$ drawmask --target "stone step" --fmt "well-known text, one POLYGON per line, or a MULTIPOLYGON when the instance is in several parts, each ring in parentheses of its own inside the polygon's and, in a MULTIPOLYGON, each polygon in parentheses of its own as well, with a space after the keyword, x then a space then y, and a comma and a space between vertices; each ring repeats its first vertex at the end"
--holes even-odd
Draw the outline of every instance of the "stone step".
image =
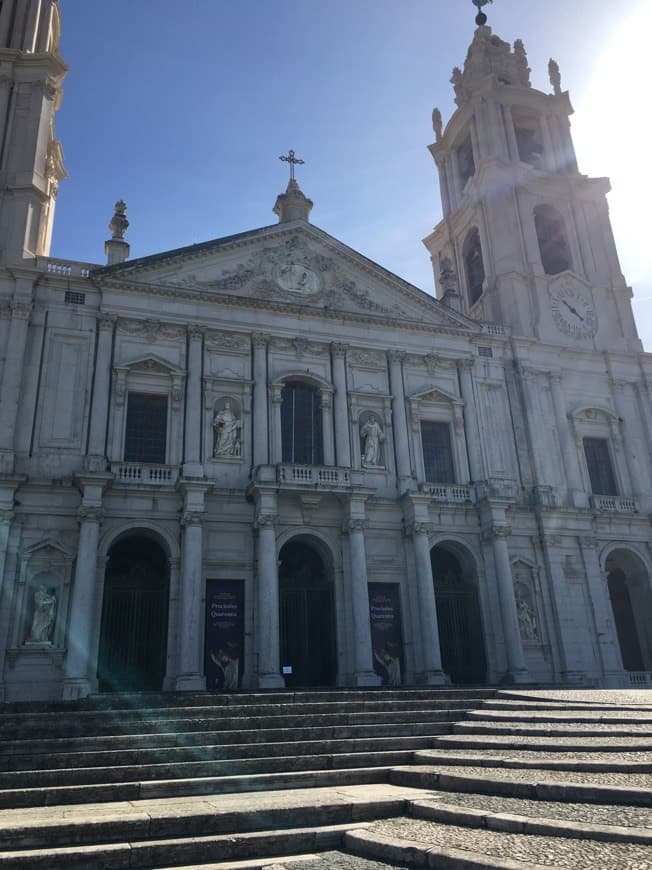
POLYGON ((477 710, 534 711, 562 711, 566 710, 570 712, 579 711, 589 712, 593 711, 616 712, 628 711, 652 714, 652 705, 600 704, 583 704, 579 702, 544 701, 528 700, 513 700, 496 697, 483 700, 478 706, 477 710))
POLYGON ((481 720, 489 722, 518 722, 522 721, 560 723, 588 723, 601 722, 613 724, 632 724, 636 723, 647 724, 652 731, 652 711, 636 711, 622 712, 617 709, 593 711, 550 711, 532 710, 524 711, 520 714, 516 711, 504 711, 488 709, 484 707, 482 709, 469 711, 468 716, 469 720, 481 720))
POLYGON ((649 725, 633 724, 628 726, 605 723, 577 723, 569 725, 563 722, 556 723, 494 722, 463 721, 455 723, 452 728, 454 734, 478 734, 497 735, 504 734, 524 736, 534 736, 551 735, 572 737, 591 736, 613 736, 617 737, 640 736, 647 736, 652 734, 652 730, 649 725))
POLYGON ((98 776, 108 775, 106 771, 112 771, 115 779, 130 775, 134 770, 151 771, 151 776, 144 774, 139 778, 152 778, 159 775, 164 776, 175 776, 174 771, 184 769, 207 769, 220 762, 247 759, 283 757, 290 750, 294 756, 337 755, 344 754, 352 756, 368 751, 371 743, 376 752, 414 751, 431 747, 433 736, 430 732, 426 736, 378 737, 371 741, 366 738, 307 740, 293 742, 285 741, 270 743, 237 743, 211 747, 213 759, 193 758, 193 750, 179 749, 165 749, 148 754, 147 750, 137 750, 133 753, 81 753, 74 756, 75 766, 66 768, 53 767, 45 770, 38 766, 39 757, 33 760, 32 770, 22 769, 0 773, 0 782, 5 782, 14 777, 21 779, 32 773, 65 777, 68 771, 81 770, 88 771, 92 777, 94 770, 98 776), (86 757, 92 764, 81 766, 86 757))
MULTIPOLYGON (((192 746, 219 741, 222 734, 233 729, 240 730, 243 725, 242 717, 231 717, 219 721, 220 729, 211 728, 180 732, 175 730, 162 732, 158 727, 140 734, 105 735, 77 737, 29 738, 3 741, 0 747, 0 757, 19 754, 54 753, 64 751, 97 751, 154 747, 159 746, 192 746)), ((308 715, 304 717, 286 716, 255 717, 256 728, 271 728, 286 729, 298 726, 302 728, 370 725, 378 727, 379 717, 377 713, 308 715)), ((466 710, 456 708, 448 710, 387 712, 382 716, 383 725, 391 725, 400 730, 417 726, 458 721, 466 715, 466 710)), ((189 723, 193 726, 209 724, 193 720, 189 723)))
POLYGON ((52 848, 114 843, 132 843, 184 837, 189 838, 313 826, 349 824, 404 813, 408 801, 423 797, 413 789, 384 784, 360 785, 213 796, 142 800, 86 806, 83 814, 73 814, 66 808, 58 807, 0 811, 0 851, 52 848))
POLYGON ((364 829, 346 832, 345 847, 361 856, 381 859, 399 865, 439 868, 504 868, 508 870, 520 870, 547 867, 563 867, 578 870, 621 870, 625 867, 649 867, 652 860, 652 846, 635 842, 593 840, 587 831, 576 831, 577 836, 557 833, 549 826, 533 823, 529 833, 503 819, 495 819, 495 827, 489 828, 450 824, 418 818, 403 817, 376 822, 364 829))
POLYGON ((452 791, 467 791, 482 794, 494 794, 520 798, 589 803, 593 802, 646 807, 652 806, 652 776, 647 773, 636 773, 560 771, 538 767, 534 769, 510 769, 494 767, 443 765, 415 765, 408 767, 392 767, 389 777, 391 783, 408 787, 452 791))
POLYGON ((366 760, 370 767, 346 766, 347 757, 328 758, 321 767, 308 758, 304 769, 299 764, 294 771, 286 764, 273 764, 268 772, 254 771, 247 773, 165 780, 131 781, 121 779, 115 783, 58 785, 0 790, 0 809, 30 808, 149 799, 211 795, 231 795, 254 791, 259 792, 293 788, 297 789, 376 784, 388 781, 390 767, 408 763, 412 753, 386 755, 386 766, 376 757, 384 754, 368 753, 366 760), (342 762, 341 768, 333 766, 342 762))
MULTIPOLYGON (((279 830, 231 833, 224 835, 202 835, 145 841, 126 841, 64 847, 47 846, 32 849, 0 851, 0 867, 31 870, 53 870, 71 868, 86 870, 109 867, 115 870, 122 868, 158 868, 186 866, 188 861, 196 862, 219 858, 219 863, 201 864, 204 868, 213 867, 249 868, 266 866, 270 856, 299 857, 303 853, 336 849, 342 845, 346 831, 351 828, 351 822, 340 824, 286 828, 279 830), (254 856, 264 856, 264 864, 250 860, 254 856), (247 861, 230 862, 229 860, 249 856, 247 861)), ((364 823, 356 822, 355 828, 364 829, 364 823)))
POLYGON ((567 737, 538 735, 530 736, 514 736, 506 734, 493 735, 457 734, 451 735, 435 736, 432 741, 435 748, 474 750, 476 749, 525 750, 551 752, 571 752, 583 754, 590 754, 594 752, 607 753, 617 753, 635 751, 652 752, 652 736, 632 737, 598 737, 582 735, 578 737, 567 737))
POLYGON ((618 755, 597 754, 589 759, 579 758, 576 753, 532 751, 522 749, 500 752, 494 749, 475 749, 464 752, 428 750, 415 753, 414 759, 418 764, 483 766, 494 767, 584 771, 595 772, 652 773, 652 753, 625 752, 618 755))
POLYGON ((449 730, 446 725, 425 723, 403 723, 402 726, 379 724, 375 725, 274 729, 252 729, 248 727, 235 731, 226 731, 217 735, 219 741, 215 743, 206 742, 189 746, 158 746, 154 737, 152 748, 125 748, 95 751, 91 750, 37 753, 32 751, 0 757, 0 771, 30 770, 36 767, 45 770, 79 767, 122 765, 126 766, 211 760, 228 757, 231 747, 247 746, 249 751, 259 744, 270 747, 276 744, 279 750, 286 751, 288 745, 294 746, 308 744, 313 747, 324 742, 341 744, 343 752, 353 751, 351 745, 359 747, 362 741, 367 747, 370 741, 384 741, 383 747, 387 747, 387 742, 408 739, 397 735, 410 734, 410 738, 432 738, 449 730))

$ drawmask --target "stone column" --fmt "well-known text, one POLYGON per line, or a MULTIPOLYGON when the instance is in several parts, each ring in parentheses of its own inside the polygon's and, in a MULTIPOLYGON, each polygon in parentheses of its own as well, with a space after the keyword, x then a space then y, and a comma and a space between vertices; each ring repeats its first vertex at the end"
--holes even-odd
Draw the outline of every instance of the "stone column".
POLYGON ((332 392, 323 388, 320 392, 320 405, 322 417, 323 462, 327 466, 331 466, 335 465, 335 455, 333 429, 332 398, 332 392))
POLYGON ((561 385, 562 381, 562 374, 550 374, 551 391, 554 409, 556 426, 561 449, 564 477, 568 484, 568 488, 574 501, 576 494, 583 492, 583 487, 576 449, 575 440, 572 433, 567 414, 565 401, 561 385))
POLYGON ((370 613, 364 531, 367 521, 360 517, 347 519, 343 531, 349 535, 350 579, 352 614, 354 666, 353 680, 355 686, 375 686, 381 684, 381 678, 374 672, 371 636, 370 613))
POLYGON ((346 378, 346 346, 341 344, 332 344, 333 372, 333 378, 335 390, 334 396, 335 416, 335 436, 336 464, 341 467, 351 468, 351 450, 346 378))
POLYGON ((165 677, 163 683, 164 691, 174 691, 175 681, 178 670, 179 635, 182 628, 179 621, 180 558, 169 559, 169 595, 168 618, 168 634, 165 677))
POLYGON ((479 431, 476 411, 472 372, 475 362, 469 358, 458 362, 458 366, 461 396, 464 402, 463 415, 471 482, 477 482, 484 479, 484 475, 479 431))
POLYGON ((270 394, 272 406, 271 415, 272 436, 271 459, 272 464, 282 463, 283 459, 283 450, 282 427, 281 415, 282 393, 282 386, 275 384, 270 386, 270 394))
POLYGON ((9 509, 0 509, 0 602, 2 599, 2 593, 7 552, 12 522, 14 521, 15 517, 13 510, 9 509))
POLYGON ((621 494, 625 495, 633 495, 639 497, 649 491, 647 470, 641 467, 641 459, 636 452, 637 426, 636 414, 632 413, 633 409, 632 395, 633 385, 629 381, 611 379, 611 385, 617 414, 621 421, 626 421, 623 434, 623 444, 625 460, 631 483, 630 491, 621 494))
POLYGON ((432 528, 428 523, 412 522, 406 525, 406 533, 412 537, 414 551, 422 646, 423 678, 426 685, 440 685, 446 683, 446 677, 442 669, 437 613, 428 534, 432 533, 432 528))
POLYGON ((99 505, 87 506, 83 504, 79 511, 80 528, 76 566, 72 594, 67 639, 67 653, 64 672, 63 693, 63 700, 74 700, 89 695, 95 689, 95 651, 92 637, 94 622, 99 533, 103 513, 99 505))
POLYGON ((509 676, 515 683, 528 682, 528 673, 525 661, 519 625, 507 539, 511 534, 511 528, 506 525, 494 525, 485 532, 486 539, 491 541, 494 559, 508 666, 509 676))
POLYGON ((11 302, 11 319, 1 386, 0 387, 0 406, 2 410, 0 417, 0 471, 10 474, 13 470, 13 460, 14 438, 21 382, 23 372, 29 320, 32 307, 31 300, 21 300, 11 302))
POLYGON ((392 394, 392 413, 395 442, 397 475, 399 480, 399 487, 401 491, 409 487, 412 480, 408 438, 408 433, 402 372, 402 364, 405 354, 399 351, 388 351, 390 378, 390 386, 392 394))
POLYGON ((197 326, 189 326, 188 331, 189 344, 188 349, 188 365, 187 388, 185 414, 185 453, 183 471, 185 477, 203 477, 203 467, 201 461, 201 439, 202 417, 201 390, 203 330, 197 326))
POLYGON ((257 607, 255 617, 257 632, 258 674, 257 682, 259 688, 283 688, 285 683, 281 674, 280 651, 280 623, 278 558, 275 527, 277 520, 276 514, 258 513, 256 519, 257 541, 257 607))
POLYGON ((93 387, 93 397, 90 418, 88 449, 88 454, 85 460, 86 469, 90 471, 105 471, 107 462, 105 449, 110 395, 111 365, 111 357, 113 332, 116 320, 115 315, 101 314, 99 318, 99 328, 93 387))
POLYGON ((580 541, 581 551, 586 573, 587 586, 593 612, 593 619, 605 687, 616 688, 626 686, 621 656, 608 589, 606 574, 602 571, 598 553, 598 541, 592 537, 582 537, 580 541))
POLYGON ((269 463, 268 440, 267 380, 267 349, 268 337, 255 332, 252 337, 253 353, 253 376, 254 380, 253 391, 253 465, 264 465, 269 463))
POLYGON ((183 531, 181 590, 179 605, 179 638, 177 670, 175 685, 176 691, 206 691, 203 657, 204 625, 202 606, 203 589, 202 576, 203 534, 202 524, 204 515, 201 511, 185 510, 181 520, 183 531))

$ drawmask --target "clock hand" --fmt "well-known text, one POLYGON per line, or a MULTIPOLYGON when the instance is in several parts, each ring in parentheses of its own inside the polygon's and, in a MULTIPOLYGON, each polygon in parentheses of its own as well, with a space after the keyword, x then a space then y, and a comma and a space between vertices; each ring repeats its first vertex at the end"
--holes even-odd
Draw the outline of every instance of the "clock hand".
POLYGON ((561 300, 564 305, 577 317, 584 323, 584 319, 574 307, 564 300, 561 300))

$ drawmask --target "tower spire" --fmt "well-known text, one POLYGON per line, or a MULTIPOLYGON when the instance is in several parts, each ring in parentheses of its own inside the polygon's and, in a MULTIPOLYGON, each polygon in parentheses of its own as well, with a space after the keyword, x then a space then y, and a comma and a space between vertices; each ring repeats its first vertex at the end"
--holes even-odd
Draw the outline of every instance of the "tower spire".
POLYGON ((308 220, 314 203, 303 194, 295 178, 295 166, 304 164, 304 160, 296 157, 294 150, 290 148, 288 155, 280 156, 280 160, 289 164, 290 168, 290 177, 285 193, 278 196, 273 209, 274 213, 278 215, 280 223, 296 220, 308 220))
POLYGON ((478 12, 476 16, 475 21, 478 26, 482 26, 486 24, 487 20, 487 15, 481 10, 488 3, 492 3, 494 0, 472 0, 473 4, 478 8, 478 12))

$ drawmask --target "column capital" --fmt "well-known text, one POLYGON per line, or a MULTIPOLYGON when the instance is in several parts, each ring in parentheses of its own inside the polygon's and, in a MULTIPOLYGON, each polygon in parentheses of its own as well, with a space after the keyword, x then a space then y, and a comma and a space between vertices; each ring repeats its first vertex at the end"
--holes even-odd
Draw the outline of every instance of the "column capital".
POLYGON ((187 326, 187 334, 190 340, 193 341, 201 340, 205 333, 205 327, 198 324, 191 324, 187 326))
POLYGON ((270 336, 266 334, 262 333, 254 332, 251 336, 251 340, 254 347, 265 348, 270 340, 270 336))
POLYGON ((15 519, 16 515, 13 509, 4 509, 0 511, 0 525, 10 525, 15 519))
POLYGON ((264 528, 275 528, 279 519, 277 514, 259 512, 255 518, 255 529, 258 530, 264 528))
POLYGON ((189 510, 182 513, 180 521, 182 527, 185 528, 192 526, 201 526, 204 520, 204 513, 197 511, 191 511, 189 510))
POLYGON ((97 319, 98 324, 100 331, 105 332, 113 331, 118 319, 116 315, 105 312, 100 312, 97 319))
POLYGON ((25 320, 29 320, 33 308, 33 304, 31 300, 14 299, 10 304, 12 316, 13 319, 25 320))
POLYGON ((345 344, 341 343, 333 342, 331 345, 331 349, 334 357, 339 359, 343 359, 346 355, 349 346, 345 344))
POLYGON ((482 535, 484 541, 491 542, 498 540, 505 540, 511 536, 512 532, 512 527, 507 524, 503 524, 499 525, 493 525, 483 530, 482 535))
POLYGON ((348 534, 352 532, 364 532, 368 525, 368 521, 364 518, 351 518, 351 517, 344 520, 342 530, 344 534, 348 534))
POLYGON ((88 506, 82 505, 79 509, 77 514, 78 518, 81 523, 91 523, 100 524, 102 521, 104 516, 104 512, 102 508, 98 506, 88 506))
POLYGON ((395 364, 401 364, 405 360, 407 353, 403 350, 398 350, 394 349, 387 351, 387 357, 390 363, 395 364))
POLYGON ((591 536, 584 536, 580 538, 580 544, 583 549, 597 549, 599 545, 598 541, 595 537, 591 536))
POLYGON ((551 385, 556 386, 561 386, 563 380, 563 376, 561 372, 549 372, 549 378, 551 385))
POLYGON ((434 524, 427 522, 421 522, 412 520, 404 522, 404 528, 406 536, 410 537, 421 536, 429 536, 434 530, 434 524))
POLYGON ((471 373, 475 366, 476 362, 475 358, 470 357, 466 357, 456 361, 457 368, 460 372, 471 373))

